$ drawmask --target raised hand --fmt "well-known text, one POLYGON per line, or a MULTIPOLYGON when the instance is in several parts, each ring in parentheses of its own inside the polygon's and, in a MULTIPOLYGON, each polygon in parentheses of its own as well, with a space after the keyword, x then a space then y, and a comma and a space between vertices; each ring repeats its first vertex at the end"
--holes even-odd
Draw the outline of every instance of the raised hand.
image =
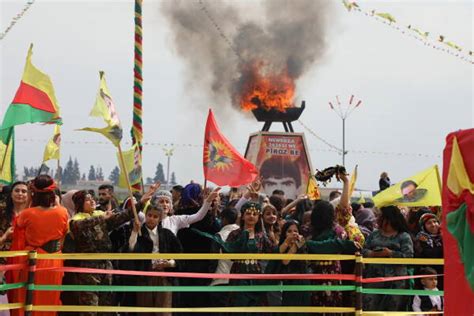
POLYGON ((150 200, 154 193, 160 188, 161 184, 161 182, 159 181, 157 181, 149 187, 148 191, 142 196, 141 201, 142 203, 146 203, 149 199, 150 200))
POLYGON ((206 198, 206 202, 211 203, 217 198, 221 189, 221 187, 216 187, 213 191, 208 194, 206 198))

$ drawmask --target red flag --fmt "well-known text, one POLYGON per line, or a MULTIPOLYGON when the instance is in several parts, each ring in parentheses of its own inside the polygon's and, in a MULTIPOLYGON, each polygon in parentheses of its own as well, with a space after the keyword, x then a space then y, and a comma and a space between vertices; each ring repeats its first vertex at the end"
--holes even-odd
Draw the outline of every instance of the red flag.
POLYGON ((443 212, 442 226, 443 230, 443 240, 445 263, 444 291, 445 295, 445 315, 474 315, 474 191, 474 128, 451 133, 447 136, 443 159, 443 192, 442 196, 443 212))
POLYGON ((258 174, 257 168, 250 162, 243 157, 229 142, 220 131, 215 120, 212 110, 210 108, 206 125, 204 141, 203 160, 204 175, 205 179, 210 181, 220 186, 228 185, 234 187, 247 184, 255 180, 258 174))

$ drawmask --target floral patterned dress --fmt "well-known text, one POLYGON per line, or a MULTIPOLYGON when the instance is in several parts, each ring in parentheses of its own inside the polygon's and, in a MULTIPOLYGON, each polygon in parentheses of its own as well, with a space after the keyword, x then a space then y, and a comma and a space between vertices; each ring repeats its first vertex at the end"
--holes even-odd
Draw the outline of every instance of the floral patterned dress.
MULTIPOLYGON (((368 255, 369 251, 379 248, 386 247, 392 251, 392 258, 412 258, 414 254, 413 245, 410 235, 406 232, 401 232, 394 236, 388 237, 382 234, 380 230, 375 230, 367 239, 364 248, 362 252, 364 256, 368 255)), ((364 310, 373 311, 406 311, 407 297, 394 295, 386 295, 364 294, 364 310)), ((403 276, 408 274, 407 265, 393 265, 387 264, 383 265, 377 264, 368 264, 364 270, 364 278, 381 277, 403 276)), ((403 280, 396 281, 372 283, 365 287, 391 289, 402 289, 406 288, 406 282, 403 280)))
MULTIPOLYGON (((342 293, 337 291, 317 291, 311 293, 311 306, 342 306, 342 293)), ((315 274, 341 274, 341 265, 339 260, 334 261, 311 261, 310 266, 311 272, 315 274)), ((333 229, 327 230, 312 238, 313 241, 328 241, 340 239, 344 240, 347 239, 347 235, 344 229, 340 225, 335 225, 333 229)), ((335 280, 314 280, 310 283, 314 285, 340 285, 342 282, 335 280)))

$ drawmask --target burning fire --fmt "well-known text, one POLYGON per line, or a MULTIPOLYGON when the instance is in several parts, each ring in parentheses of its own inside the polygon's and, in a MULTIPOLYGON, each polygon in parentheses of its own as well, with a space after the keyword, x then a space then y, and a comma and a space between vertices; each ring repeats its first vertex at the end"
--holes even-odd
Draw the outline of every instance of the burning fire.
POLYGON ((260 107, 268 111, 274 109, 284 113, 287 108, 294 107, 295 84, 294 79, 289 76, 286 69, 277 74, 265 72, 265 63, 260 61, 251 64, 244 70, 243 75, 244 81, 239 95, 240 99, 239 101, 241 108, 245 111, 249 111, 260 107))

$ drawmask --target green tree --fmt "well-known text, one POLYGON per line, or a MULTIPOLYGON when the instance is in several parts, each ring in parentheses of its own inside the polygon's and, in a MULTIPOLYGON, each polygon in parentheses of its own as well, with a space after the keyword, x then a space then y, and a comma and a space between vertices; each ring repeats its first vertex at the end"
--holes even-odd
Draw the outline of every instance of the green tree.
POLYGON ((115 167, 111 172, 108 178, 113 184, 114 185, 118 185, 119 180, 120 170, 118 166, 115 166, 115 167))
POLYGON ((75 158, 73 166, 72 180, 74 185, 80 180, 81 176, 81 174, 78 161, 77 158, 75 158))
POLYGON ((175 173, 176 172, 172 172, 170 181, 170 185, 174 185, 173 186, 177 184, 175 173))
POLYGON ((96 171, 93 165, 91 165, 89 171, 88 175, 88 179, 89 181, 93 181, 97 180, 96 177, 96 171))
POLYGON ((103 172, 102 167, 100 167, 100 166, 96 168, 96 180, 99 181, 104 181, 104 176, 103 172))
POLYGON ((153 177, 154 182, 160 181, 161 183, 165 183, 165 178, 163 169, 163 165, 160 163, 158 163, 155 174, 154 179, 153 177))
POLYGON ((75 184, 73 178, 74 169, 74 165, 73 161, 71 157, 70 156, 68 161, 69 162, 67 162, 62 175, 62 183, 69 185, 75 184))

